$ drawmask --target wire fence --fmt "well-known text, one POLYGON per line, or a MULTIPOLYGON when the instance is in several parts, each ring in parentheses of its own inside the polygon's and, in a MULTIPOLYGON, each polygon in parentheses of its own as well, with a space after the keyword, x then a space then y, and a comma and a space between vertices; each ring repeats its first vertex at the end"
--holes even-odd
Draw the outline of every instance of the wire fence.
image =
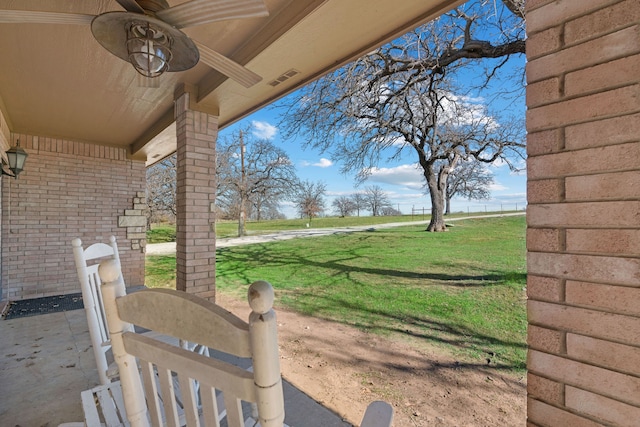
MULTIPOLYGON (((458 205, 452 206, 451 211, 452 214, 461 213, 468 213, 466 214, 486 212, 484 213, 524 211, 526 210, 526 203, 491 203, 489 204, 474 204, 463 206, 458 205)), ((431 207, 424 206, 406 205, 398 204, 397 207, 398 212, 404 214, 408 214, 418 219, 427 217, 431 215, 431 207)))

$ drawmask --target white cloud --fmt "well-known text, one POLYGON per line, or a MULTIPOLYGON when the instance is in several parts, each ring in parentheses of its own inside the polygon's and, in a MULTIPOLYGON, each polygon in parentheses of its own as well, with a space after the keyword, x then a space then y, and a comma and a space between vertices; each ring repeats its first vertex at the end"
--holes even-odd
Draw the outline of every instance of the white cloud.
POLYGON ((258 121, 252 121, 253 131, 253 135, 258 138, 270 140, 274 137, 278 130, 276 127, 266 122, 258 121))
POLYGON ((320 160, 312 165, 313 166, 324 168, 325 168, 329 167, 333 165, 333 162, 330 160, 325 158, 321 158, 320 160))
POLYGON ((495 168, 508 167, 508 163, 502 158, 499 157, 491 163, 490 164, 491 167, 495 168))
POLYGON ((416 164, 408 164, 390 168, 373 168, 367 180, 368 181, 376 182, 394 185, 404 186, 409 188, 418 190, 423 187, 424 180, 422 172, 418 169, 416 164))
POLYGON ((318 161, 314 163, 304 160, 300 162, 301 166, 305 167, 310 166, 325 168, 331 167, 334 163, 330 160, 325 158, 320 158, 319 161, 318 161))

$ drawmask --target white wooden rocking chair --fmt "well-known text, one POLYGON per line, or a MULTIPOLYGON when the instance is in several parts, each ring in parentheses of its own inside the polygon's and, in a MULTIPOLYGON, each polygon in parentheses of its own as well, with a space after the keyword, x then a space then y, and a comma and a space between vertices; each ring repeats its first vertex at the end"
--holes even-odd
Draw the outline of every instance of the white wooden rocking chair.
MULTIPOLYGON (((111 349, 111 343, 104 312, 104 306, 100 289, 102 284, 98 271, 99 262, 110 259, 114 260, 120 268, 120 259, 115 236, 110 236, 109 244, 98 242, 83 249, 81 239, 77 238, 72 240, 73 253, 77 272, 80 283, 83 300, 94 356, 96 362, 100 384, 105 385, 118 378, 118 366, 114 363, 109 364, 107 355, 111 349)), ((189 350, 208 355, 208 350, 205 346, 201 346, 184 341, 179 344, 189 350)), ((121 274, 119 280, 124 286, 124 281, 121 274)))
POLYGON ((229 427, 246 426, 241 402, 256 403, 259 421, 262 427, 283 426, 284 408, 276 332, 275 314, 272 309, 273 291, 267 282, 256 282, 250 289, 250 301, 253 311, 248 324, 215 304, 181 291, 153 289, 125 295, 117 262, 111 260, 101 263, 99 270, 103 281, 102 292, 115 360, 119 366, 122 395, 129 424, 133 427, 165 424, 170 426, 191 425, 205 425, 218 426, 220 409, 217 395, 221 394, 226 410, 226 420, 229 427), (200 344, 227 354, 252 359, 253 370, 249 371, 220 360, 195 353, 133 332, 133 325, 173 337, 200 344), (172 377, 177 376, 181 395, 183 416, 176 402, 176 387, 172 377), (200 382, 199 392, 194 392, 193 381, 200 382), (199 397, 201 409, 196 405, 199 397))
MULTIPOLYGON (((97 367, 100 384, 109 384, 118 374, 116 365, 109 367, 107 354, 111 349, 110 337, 108 332, 100 288, 101 282, 98 272, 98 263, 110 258, 120 265, 118 249, 115 236, 110 236, 109 244, 98 242, 83 249, 81 239, 77 238, 72 240, 73 253, 77 272, 81 287, 82 296, 89 329, 90 336, 97 367)), ((123 280, 121 276, 119 280, 123 280)))
MULTIPOLYGON (((140 426, 218 426, 223 404, 226 408, 227 427, 258 426, 264 427, 283 426, 284 407, 277 339, 277 328, 275 314, 272 308, 274 296, 271 284, 262 281, 256 282, 249 287, 248 297, 252 312, 247 323, 215 304, 184 292, 169 290, 145 290, 126 296, 118 262, 111 259, 100 264, 99 272, 104 282, 102 293, 115 358, 120 370, 121 398, 119 391, 114 394, 110 403, 102 404, 102 411, 109 410, 117 413, 117 402, 123 404, 126 414, 121 425, 140 426), (133 325, 206 346, 224 353, 252 359, 253 369, 249 371, 220 360, 177 347, 133 332, 133 325), (252 418, 243 419, 242 401, 256 404, 257 411, 252 418), (181 393, 183 414, 176 404, 177 387, 181 393), (199 392, 192 387, 194 380, 200 383, 199 392), (170 379, 177 375, 179 387, 170 379), (200 398, 201 408, 196 404, 200 398)), ((373 402, 367 410, 361 427, 390 427, 394 410, 386 402, 373 402)), ((108 417, 104 416, 99 422, 103 423, 108 417)), ((113 383, 109 388, 116 389, 113 383)))

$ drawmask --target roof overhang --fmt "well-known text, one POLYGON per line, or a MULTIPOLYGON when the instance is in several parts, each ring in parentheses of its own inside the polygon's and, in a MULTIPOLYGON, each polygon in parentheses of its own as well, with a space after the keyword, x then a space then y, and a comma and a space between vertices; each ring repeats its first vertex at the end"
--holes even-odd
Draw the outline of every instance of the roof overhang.
MULTIPOLYGON (((145 79, 136 72, 131 65, 106 51, 93 37, 89 26, 80 24, 0 23, 0 50, 3 64, 0 73, 0 108, 10 132, 51 137, 126 148, 130 158, 153 163, 176 151, 173 105, 175 91, 185 87, 190 91, 194 108, 217 115, 221 129, 252 113, 334 69, 426 22, 459 4, 462 0, 405 0, 394 2, 384 0, 265 0, 270 16, 217 22, 183 29, 186 34, 212 49, 229 57, 262 77, 262 81, 248 89, 202 63, 187 71, 165 74, 155 79, 145 79)), ((0 0, 0 10, 13 9, 75 13, 94 15, 121 8, 115 1, 39 0, 0 0)), ((168 1, 172 6, 183 1, 168 1)))

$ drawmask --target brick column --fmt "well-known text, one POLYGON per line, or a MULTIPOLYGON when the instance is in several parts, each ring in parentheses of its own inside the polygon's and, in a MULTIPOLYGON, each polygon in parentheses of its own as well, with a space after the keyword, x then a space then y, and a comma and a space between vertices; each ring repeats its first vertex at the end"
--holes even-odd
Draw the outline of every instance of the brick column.
POLYGON ((176 259, 177 265, 176 288, 215 301, 215 212, 213 206, 215 199, 215 147, 218 130, 218 116, 194 110, 191 106, 191 93, 182 87, 176 94, 175 108, 177 143, 177 187, 176 204, 177 212, 176 259))
POLYGON ((527 0, 527 41, 528 219, 527 245, 528 251, 528 426, 631 426, 640 424, 640 2, 636 0, 527 0))

